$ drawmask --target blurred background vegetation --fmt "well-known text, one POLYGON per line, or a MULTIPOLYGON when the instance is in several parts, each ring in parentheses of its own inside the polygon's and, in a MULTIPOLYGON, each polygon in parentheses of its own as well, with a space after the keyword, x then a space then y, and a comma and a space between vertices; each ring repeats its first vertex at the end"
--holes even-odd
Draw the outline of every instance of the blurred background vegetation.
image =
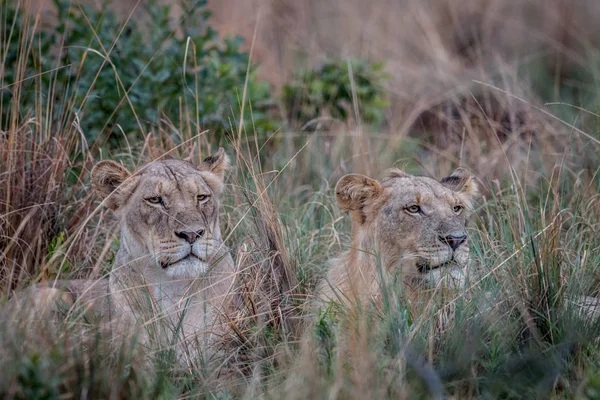
POLYGON ((28 347, 4 325, 0 331, 0 394, 15 398, 114 397, 191 397, 224 398, 234 395, 221 387, 226 379, 237 381, 246 398, 600 398, 599 324, 584 320, 570 300, 579 295, 600 295, 600 101, 600 3, 594 0, 302 0, 148 0, 144 1, 0 0, 0 300, 28 284, 60 277, 100 277, 109 270, 118 242, 113 218, 95 205, 89 186, 89 170, 99 159, 114 158, 132 167, 165 155, 198 161, 221 144, 235 159, 221 219, 235 260, 248 262, 248 283, 281 268, 292 276, 286 286, 255 287, 251 303, 262 311, 240 325, 240 335, 229 343, 236 379, 205 370, 182 371, 164 362, 151 379, 127 347, 109 350, 104 340, 83 341, 79 324, 67 324, 63 333, 41 330, 36 347, 28 347), (444 298, 424 316, 413 315, 401 289, 394 288, 392 305, 356 320, 339 310, 328 310, 307 318, 316 283, 324 274, 327 260, 348 247, 349 224, 335 204, 332 185, 345 173, 356 172, 376 176, 390 166, 440 178, 460 165, 471 169, 480 181, 483 194, 470 232, 473 257, 484 275, 455 300, 455 321, 441 334, 434 329, 444 298), (482 317, 478 310, 490 302, 499 304, 494 318, 482 317), (348 332, 358 332, 369 340, 358 341, 348 332))

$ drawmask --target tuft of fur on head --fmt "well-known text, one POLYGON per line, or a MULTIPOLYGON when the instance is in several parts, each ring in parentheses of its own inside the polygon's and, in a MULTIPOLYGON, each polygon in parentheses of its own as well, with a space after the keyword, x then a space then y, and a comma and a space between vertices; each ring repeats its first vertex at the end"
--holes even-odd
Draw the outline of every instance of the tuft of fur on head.
POLYGON ((397 168, 391 168, 387 170, 386 170, 383 175, 382 180, 385 180, 397 178, 408 178, 413 176, 397 168))

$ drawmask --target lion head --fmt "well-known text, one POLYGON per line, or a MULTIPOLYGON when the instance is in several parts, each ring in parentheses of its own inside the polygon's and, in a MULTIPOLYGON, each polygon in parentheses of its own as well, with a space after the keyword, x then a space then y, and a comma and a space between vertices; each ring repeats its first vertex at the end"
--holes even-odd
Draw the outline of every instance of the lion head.
POLYGON ((182 160, 159 160, 145 165, 133 173, 114 161, 101 161, 92 169, 92 184, 96 193, 103 199, 103 203, 115 212, 121 223, 120 248, 117 256, 119 264, 138 262, 151 263, 171 278, 192 278, 203 276, 225 251, 219 225, 220 196, 224 185, 224 174, 229 162, 223 148, 214 155, 208 157, 198 166, 182 160))
POLYGON ((463 169, 458 169, 440 181, 427 177, 409 175, 398 169, 390 169, 381 181, 357 174, 346 175, 338 181, 335 191, 339 207, 350 215, 352 222, 352 248, 343 258, 336 260, 329 273, 329 284, 332 290, 339 290, 343 292, 347 289, 363 294, 372 294, 378 280, 377 262, 392 273, 401 273, 403 280, 408 283, 422 282, 439 283, 446 274, 462 280, 469 255, 468 237, 466 227, 477 191, 477 185, 470 173, 463 169))

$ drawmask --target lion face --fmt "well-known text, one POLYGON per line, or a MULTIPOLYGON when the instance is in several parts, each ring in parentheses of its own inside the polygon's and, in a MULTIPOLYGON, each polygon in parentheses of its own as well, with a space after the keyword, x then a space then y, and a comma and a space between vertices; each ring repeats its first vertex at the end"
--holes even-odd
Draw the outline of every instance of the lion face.
POLYGON ((443 277, 449 275, 453 278, 463 280, 462 272, 467 265, 469 252, 466 226, 477 190, 476 182, 466 170, 460 168, 450 176, 439 181, 426 177, 414 177, 394 168, 388 171, 381 182, 356 174, 348 175, 340 179, 336 187, 337 200, 341 208, 352 215, 355 246, 361 246, 360 241, 373 243, 381 261, 388 269, 401 271, 405 281, 429 281, 435 283, 440 282, 443 277))
POLYGON ((203 276, 212 264, 216 264, 225 252, 219 225, 220 194, 223 188, 223 179, 228 160, 222 149, 216 155, 206 158, 199 167, 181 160, 166 160, 151 162, 132 174, 120 165, 112 161, 102 161, 95 166, 92 172, 92 182, 95 190, 104 199, 104 203, 116 212, 121 222, 121 248, 125 248, 132 261, 139 261, 157 269, 172 278, 192 278, 203 276))

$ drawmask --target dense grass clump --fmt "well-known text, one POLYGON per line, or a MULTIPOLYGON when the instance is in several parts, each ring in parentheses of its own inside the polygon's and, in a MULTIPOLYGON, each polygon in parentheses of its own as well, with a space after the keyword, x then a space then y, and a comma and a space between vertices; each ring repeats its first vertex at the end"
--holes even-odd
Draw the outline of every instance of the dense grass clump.
MULTIPOLYGON (((223 39, 212 26, 204 2, 182 2, 181 8, 150 2, 121 18, 115 10, 56 0, 56 21, 41 20, 39 14, 3 0, 0 5, 0 303, 3 307, 19 291, 33 283, 48 284, 62 278, 98 278, 109 274, 118 242, 114 219, 92 197, 88 173, 97 160, 112 158, 132 167, 163 157, 185 158, 198 163, 221 143, 235 164, 227 177, 221 219, 223 234, 239 269, 236 313, 228 320, 231 330, 219 343, 226 354, 219 369, 211 370, 201 363, 191 369, 180 368, 169 348, 154 355, 141 354, 135 339, 116 343, 88 314, 70 311, 53 323, 35 318, 7 319, 0 311, 0 394, 12 398, 504 398, 600 398, 600 320, 593 317, 595 310, 579 306, 600 296, 600 141, 596 99, 599 62, 575 68, 582 61, 566 50, 562 58, 541 57, 538 64, 518 62, 522 49, 491 51, 482 25, 473 25, 472 39, 464 30, 448 33, 428 18, 445 5, 409 11, 418 17, 430 44, 405 36, 412 59, 329 61, 316 68, 297 68, 280 95, 261 81, 240 40, 223 39), (416 174, 440 177, 463 165, 478 177, 483 191, 469 229, 472 259, 467 286, 453 293, 433 288, 430 302, 417 306, 408 299, 401 284, 381 281, 382 302, 353 309, 317 301, 317 285, 328 269, 327 261, 349 247, 350 223, 335 203, 334 184, 344 173, 357 172, 376 177, 392 165, 416 174), (578 81, 548 76, 559 61, 578 81), (567 95, 571 106, 543 105, 567 95), (342 122, 322 125, 306 120, 342 122)), ((598 52, 594 40, 585 44, 590 55, 598 52)), ((480 15, 469 8, 470 19, 480 15)))

